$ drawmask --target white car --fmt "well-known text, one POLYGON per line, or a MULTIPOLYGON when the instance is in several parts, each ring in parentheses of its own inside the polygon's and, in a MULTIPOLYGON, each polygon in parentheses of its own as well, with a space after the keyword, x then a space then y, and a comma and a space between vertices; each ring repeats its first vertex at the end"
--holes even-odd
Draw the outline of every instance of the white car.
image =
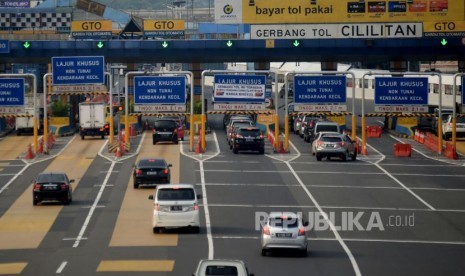
POLYGON ((240 260, 226 259, 202 259, 199 263, 196 270, 192 275, 195 276, 220 275, 227 275, 248 276, 253 276, 254 274, 249 273, 246 266, 244 262, 240 260))
MULTIPOLYGON (((443 137, 446 141, 452 138, 452 121, 453 117, 452 115, 448 115, 446 119, 443 122, 442 133, 443 131, 443 137)), ((456 136, 457 138, 461 138, 465 137, 465 117, 456 117, 456 136)))
POLYGON ((336 132, 332 132, 330 131, 328 132, 324 131, 322 132, 318 132, 312 143, 312 155, 315 155, 316 149, 316 145, 318 140, 325 135, 329 134, 329 135, 333 134, 337 135, 340 133, 336 132))
POLYGON ((198 233, 200 228, 199 209, 196 192, 194 186, 190 184, 169 184, 171 185, 158 186, 155 192, 155 195, 150 195, 149 199, 154 201, 154 206, 152 224, 154 234, 159 232, 165 228, 172 228, 187 227, 191 228, 194 232, 198 233))

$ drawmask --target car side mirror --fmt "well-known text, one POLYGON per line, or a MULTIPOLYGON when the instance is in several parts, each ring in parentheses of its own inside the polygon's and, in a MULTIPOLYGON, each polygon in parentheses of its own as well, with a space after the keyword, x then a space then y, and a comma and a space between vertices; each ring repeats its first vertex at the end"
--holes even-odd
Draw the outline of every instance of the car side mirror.
POLYGON ((153 195, 149 195, 148 199, 150 200, 154 200, 154 196, 153 195))
POLYGON ((71 183, 74 183, 75 181, 76 180, 72 179, 68 181, 71 183))
POLYGON ((254 274, 252 273, 250 273, 249 276, 254 276, 254 274))
POLYGON ((202 199, 203 197, 203 195, 201 194, 197 194, 197 199, 202 199))
POLYGON ((168 167, 172 167, 172 164, 168 164, 168 167))

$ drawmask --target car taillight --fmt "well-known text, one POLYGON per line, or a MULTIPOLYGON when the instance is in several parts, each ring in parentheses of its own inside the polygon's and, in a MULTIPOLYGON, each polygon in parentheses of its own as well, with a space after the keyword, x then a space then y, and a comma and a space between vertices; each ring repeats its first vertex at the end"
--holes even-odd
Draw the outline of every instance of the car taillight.
POLYGON ((105 129, 108 129, 109 127, 109 125, 105 125, 105 129))
POLYGON ((199 210, 199 208, 198 204, 194 204, 194 210, 199 210))
POLYGON ((135 172, 136 175, 141 175, 142 173, 143 172, 139 169, 136 169, 135 172))
POLYGON ((324 144, 324 142, 320 141, 317 141, 316 144, 317 147, 325 145, 324 144))
POLYGON ((60 185, 61 189, 63 190, 68 189, 68 185, 64 183, 60 185))
POLYGON ((156 204, 154 204, 154 210, 159 211, 160 211, 161 208, 160 205, 156 204))
POLYGON ((164 169, 163 172, 164 174, 168 174, 169 172, 169 170, 168 169, 164 169))
POLYGON ((157 133, 157 132, 155 128, 153 130, 154 135, 155 134, 157 133))
POLYGON ((304 228, 299 228, 298 235, 299 236, 304 236, 305 234, 305 229, 304 228))
POLYGON ((236 138, 243 138, 243 136, 239 134, 236 134, 236 138))
POLYGON ((33 187, 33 190, 36 191, 40 191, 40 186, 41 188, 40 184, 36 183, 35 183, 33 187))
POLYGON ((263 234, 266 235, 270 235, 270 230, 268 226, 264 226, 266 227, 263 227, 263 234))
POLYGON ((260 139, 264 139, 264 136, 261 134, 258 138, 260 139))
POLYGON ((340 142, 339 145, 340 147, 344 147, 345 146, 345 142, 340 142))

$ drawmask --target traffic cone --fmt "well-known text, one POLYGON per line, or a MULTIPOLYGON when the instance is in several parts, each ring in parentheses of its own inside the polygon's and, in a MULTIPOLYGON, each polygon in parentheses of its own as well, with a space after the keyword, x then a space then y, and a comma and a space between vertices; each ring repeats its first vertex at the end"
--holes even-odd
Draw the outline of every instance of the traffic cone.
POLYGON ((122 157, 121 151, 119 145, 116 149, 115 156, 116 157, 122 157))
POLYGON ((28 146, 27 153, 25 157, 25 159, 33 159, 35 156, 33 152, 32 153, 32 148, 30 144, 28 146))
POLYGON ((42 136, 39 140, 39 147, 37 151, 38 153, 42 154, 44 150, 44 143, 43 138, 42 136))

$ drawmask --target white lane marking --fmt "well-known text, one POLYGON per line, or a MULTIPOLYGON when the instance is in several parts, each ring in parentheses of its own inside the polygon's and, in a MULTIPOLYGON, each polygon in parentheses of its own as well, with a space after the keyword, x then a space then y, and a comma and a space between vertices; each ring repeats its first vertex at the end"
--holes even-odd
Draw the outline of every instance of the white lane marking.
POLYGON ((435 210, 435 208, 429 204, 418 195, 405 185, 392 174, 390 173, 385 169, 378 163, 385 159, 385 157, 383 154, 373 147, 369 145, 370 149, 371 148, 379 154, 382 155, 382 158, 373 164, 380 170, 406 190, 408 192, 416 198, 422 203, 426 206, 432 210, 435 210))
POLYGON ((184 153, 182 144, 180 147, 180 152, 187 157, 198 161, 199 163, 200 172, 202 189, 202 200, 204 209, 206 224, 207 235, 208 247, 208 259, 214 259, 214 248, 212 234, 211 226, 211 222, 208 204, 207 193, 205 182, 205 177, 204 162, 220 154, 220 150, 218 140, 215 132, 213 132, 213 138, 215 143, 216 149, 216 153, 204 159, 204 155, 200 154, 200 159, 193 155, 192 156, 184 153))
POLYGON ((291 141, 290 144, 293 148, 298 154, 295 157, 283 162, 286 164, 307 195, 321 214, 323 215, 323 217, 328 224, 335 237, 348 256, 351 263, 354 271, 356 275, 362 275, 359 267, 355 258, 350 250, 344 241, 339 234, 333 223, 331 221, 313 196, 295 171, 290 163, 294 160, 300 157, 300 153, 296 147, 295 147, 291 141))
POLYGON ((214 161, 206 161, 206 163, 239 163, 243 164, 241 163, 254 164, 258 164, 262 162, 257 161, 237 161, 227 160, 219 161, 221 160, 216 161, 216 160, 214 161))
MULTIPOLYGON (((465 245, 465 241, 439 241, 417 240, 407 240, 385 239, 363 239, 349 238, 345 238, 344 241, 357 242, 368 242, 391 243, 405 243, 428 244, 432 244, 453 245, 465 245)), ((214 236, 214 239, 259 239, 259 237, 253 236, 221 236, 217 235, 219 236, 214 236)), ((314 238, 310 237, 306 240, 313 241, 332 241, 336 242, 338 239, 330 238, 314 238)))
POLYGON ((1 188, 0 189, 0 194, 2 194, 19 176, 23 174, 23 173, 31 164, 32 163, 28 163, 24 162, 26 163, 24 167, 17 173, 1 188))
POLYGON ((94 201, 84 222, 84 223, 81 228, 77 238, 74 244, 73 243, 73 248, 75 248, 79 246, 80 242, 83 238, 85 232, 88 226, 93 214, 95 210, 99 205, 98 204, 101 197, 105 189, 109 179, 112 173, 112 171, 116 163, 117 162, 112 162, 107 174, 106 175, 101 187, 94 201))
POLYGON ((67 261, 63 261, 60 265, 56 271, 56 274, 61 274, 62 272, 66 266, 68 262, 67 261))

